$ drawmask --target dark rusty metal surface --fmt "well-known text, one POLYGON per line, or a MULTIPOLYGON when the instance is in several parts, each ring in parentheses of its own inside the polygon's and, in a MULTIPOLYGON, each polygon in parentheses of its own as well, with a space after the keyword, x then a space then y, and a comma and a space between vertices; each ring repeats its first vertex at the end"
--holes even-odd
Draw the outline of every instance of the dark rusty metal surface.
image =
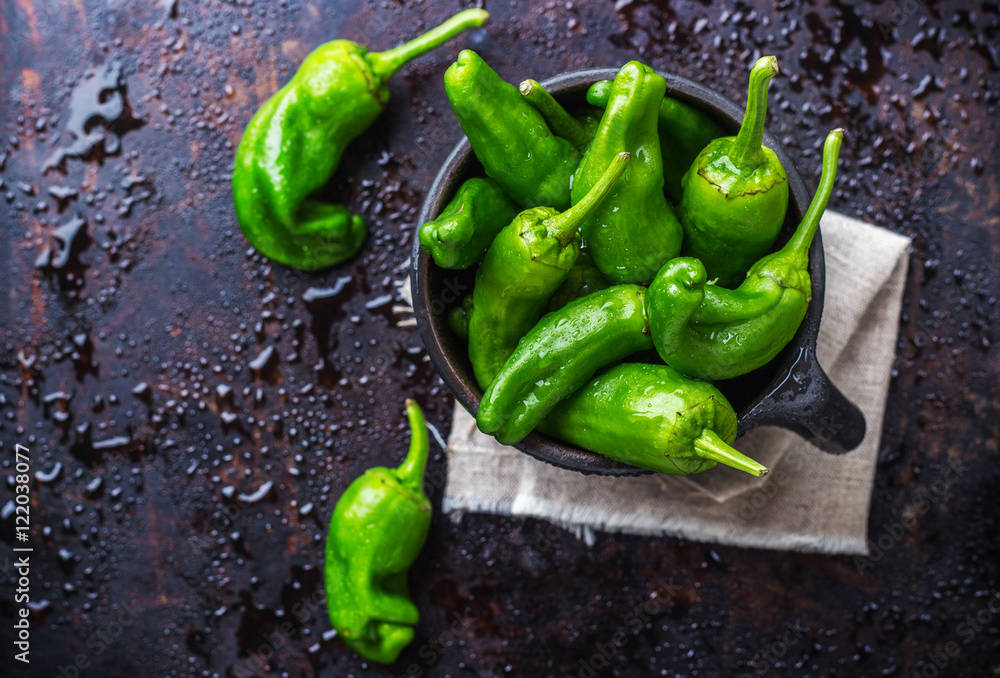
MULTIPOLYGON (((1000 614, 992 613, 1000 586, 1000 408, 997 330, 1000 259, 999 13, 996 2, 768 3, 655 2, 490 2, 488 26, 406 67, 391 83, 392 104, 374 128, 350 146, 330 191, 370 220, 372 236, 356 260, 322 274, 300 275, 251 254, 233 219, 228 182, 234 144, 256 106, 286 80, 311 48, 335 36, 386 48, 458 10, 458 3, 400 2, 117 3, 10 0, 0 5, 0 434, 4 505, 13 495, 13 445, 31 449, 32 675, 129 676, 439 676, 996 675, 1000 669, 1000 614), (913 237, 914 247, 872 506, 870 559, 754 551, 664 539, 598 534, 593 545, 538 521, 469 515, 457 524, 439 514, 410 580, 422 617, 414 643, 390 669, 367 665, 330 633, 321 591, 322 540, 332 502, 364 467, 398 460, 407 440, 401 399, 416 395, 439 432, 446 436, 452 400, 426 362, 414 327, 396 327, 394 281, 404 277, 417 207, 459 132, 444 95, 441 75, 461 46, 473 46, 510 81, 641 59, 742 100, 747 67, 758 54, 775 53, 783 69, 773 86, 770 126, 800 168, 816 167, 825 130, 847 128, 835 208, 913 237)), ((0 621, 5 666, 12 666, 13 572, 4 566, 0 621)), ((433 501, 439 506, 446 466, 439 448, 430 468, 433 501)), ((13 517, 3 509, 3 566, 13 543, 13 517)))

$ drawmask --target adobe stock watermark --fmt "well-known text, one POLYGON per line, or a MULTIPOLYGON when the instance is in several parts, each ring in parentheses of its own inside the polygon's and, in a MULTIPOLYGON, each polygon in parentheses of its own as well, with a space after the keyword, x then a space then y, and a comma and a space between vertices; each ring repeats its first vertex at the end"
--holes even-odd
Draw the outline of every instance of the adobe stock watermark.
POLYGON ((461 614, 454 612, 452 616, 452 621, 448 628, 426 642, 419 648, 418 655, 424 662, 424 666, 416 663, 411 663, 404 673, 398 674, 397 678, 419 678, 425 675, 424 668, 433 666, 458 640, 461 631, 472 627, 476 618, 466 611, 461 614))
POLYGON ((876 21, 876 25, 882 35, 883 39, 889 40, 892 36, 892 31, 902 25, 909 19, 919 13, 926 12, 927 8, 926 3, 922 0, 904 0, 893 5, 888 20, 880 20, 876 21))
POLYGON ((867 570, 872 570, 883 557, 902 540, 908 531, 914 531, 919 518, 927 513, 934 505, 943 501, 951 485, 963 476, 963 471, 946 462, 942 473, 930 487, 917 493, 915 501, 911 503, 911 510, 905 510, 899 520, 884 523, 880 535, 867 541, 868 556, 854 556, 854 563, 860 573, 864 574, 867 570))
MULTIPOLYGON (((283 619, 274 630, 263 635, 264 640, 255 648, 250 650, 247 657, 231 667, 231 671, 226 674, 236 678, 249 678, 270 672, 269 663, 276 653, 292 639, 299 629, 288 619, 283 619)), ((290 610, 293 617, 302 625, 309 624, 316 620, 317 612, 322 611, 320 618, 325 618, 325 592, 322 586, 318 586, 311 595, 295 603, 290 610)))
POLYGON ((129 602, 123 605, 114 619, 101 629, 87 638, 86 647, 92 650, 92 654, 80 653, 75 656, 72 663, 58 666, 59 678, 79 678, 85 670, 92 666, 92 657, 98 657, 104 653, 138 617, 136 609, 133 603, 129 602))
POLYGON ((911 675, 917 678, 937 678, 962 651, 962 648, 991 626, 996 616, 1000 614, 1000 591, 995 591, 986 604, 954 627, 953 635, 959 636, 960 641, 948 640, 940 650, 932 650, 927 652, 927 662, 918 668, 914 668, 911 675))
POLYGON ((754 669, 754 673, 744 672, 740 678, 752 678, 752 676, 760 676, 767 675, 775 665, 787 655, 790 649, 801 641, 808 629, 795 623, 786 622, 784 631, 771 643, 754 654, 748 663, 754 669))
POLYGON ((989 270, 991 274, 996 275, 1000 275, 1000 251, 993 250, 990 257, 989 262, 987 265, 989 270))
POLYGON ((533 548, 539 553, 544 553, 550 550, 559 536, 564 534, 568 531, 554 523, 547 521, 541 521, 541 525, 532 543, 533 548))
MULTIPOLYGON (((931 344, 937 344, 940 340, 939 331, 920 318, 915 321, 915 329, 912 337, 908 339, 906 343, 900 346, 900 355, 907 360, 914 360, 924 348, 931 344)), ((964 302, 961 291, 957 285, 952 285, 945 288, 942 299, 936 305, 943 309, 959 308, 964 302)), ((936 323, 937 318, 932 317, 928 322, 936 323)))
POLYGON ((774 465, 774 469, 770 472, 761 486, 754 490, 744 494, 734 500, 734 511, 728 514, 728 519, 731 527, 740 529, 757 518, 774 497, 778 495, 784 487, 796 478, 805 467, 808 461, 800 455, 792 454, 787 454, 774 465))
POLYGON ((601 670, 610 666, 618 652, 628 643, 630 637, 637 636, 651 619, 664 613, 670 600, 680 591, 681 587, 661 578, 647 600, 638 604, 622 616, 620 625, 612 636, 606 640, 595 645, 596 652, 586 659, 578 659, 579 671, 574 674, 565 674, 564 678, 595 678, 601 670))

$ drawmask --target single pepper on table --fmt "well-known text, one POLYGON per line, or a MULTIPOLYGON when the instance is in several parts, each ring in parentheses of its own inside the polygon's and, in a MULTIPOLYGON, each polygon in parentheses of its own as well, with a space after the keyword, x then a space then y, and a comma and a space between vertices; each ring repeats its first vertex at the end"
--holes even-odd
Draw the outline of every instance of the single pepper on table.
POLYGON ((690 475, 710 469, 721 463, 757 476, 768 474, 766 467, 729 446, 737 435, 737 415, 721 392, 709 383, 686 378, 670 366, 639 363, 625 363, 610 369, 558 404, 539 426, 541 431, 575 445, 634 466, 672 475, 690 475))
POLYGON ((518 88, 506 82, 473 51, 464 49, 445 73, 445 90, 452 108, 487 176, 493 178, 522 207, 548 206, 562 211, 570 206, 570 180, 580 160, 580 154, 571 142, 554 134, 539 111, 522 96, 518 88))
POLYGON ((351 484, 340 498, 332 514, 325 550, 324 574, 327 603, 331 623, 345 643, 366 659, 389 665, 414 638, 414 626, 419 622, 419 611, 409 598, 406 572, 416 559, 426 540, 431 520, 432 507, 422 488, 428 453, 428 434, 425 419, 418 405, 407 399, 406 408, 411 430, 410 450, 399 468, 374 467, 368 470, 351 484))
POLYGON ((469 322, 469 356, 478 384, 486 390, 494 376, 517 346, 518 342, 537 322, 550 298, 563 283, 578 257, 581 243, 579 228, 608 195, 629 164, 629 153, 620 153, 608 163, 601 178, 581 200, 563 213, 551 207, 540 206, 523 211, 495 237, 477 272, 473 294, 473 307, 469 322))
POLYGON ((768 83, 779 72, 775 56, 764 56, 751 69, 748 100, 743 121, 737 136, 714 139, 699 155, 682 178, 682 196, 676 211, 684 232, 683 255, 701 259, 711 279, 717 279, 719 286, 732 287, 740 284, 752 263, 771 250, 783 224, 788 203, 788 186, 786 174, 775 153, 763 145, 768 83))
POLYGON ((366 47, 347 40, 335 40, 322 45, 308 55, 292 79, 257 111, 248 125, 237 149, 232 184, 237 218, 244 234, 255 248, 270 259, 305 271, 330 267, 357 254, 368 232, 363 217, 350 214, 344 206, 317 200, 313 195, 329 181, 348 143, 371 126, 389 101, 388 79, 404 64, 470 28, 483 25, 489 14, 481 9, 464 10, 417 39, 382 53, 369 52, 366 47))
POLYGON ((788 242, 778 251, 765 256, 754 264, 739 288, 732 290, 709 283, 705 266, 697 259, 684 257, 669 261, 657 274, 646 293, 646 310, 654 345, 665 362, 690 377, 713 380, 737 377, 764 365, 774 358, 794 336, 806 314, 812 288, 808 268, 810 247, 833 188, 843 131, 839 128, 830 132, 825 140, 819 186, 801 222, 788 242))
POLYGON ((582 226, 583 237, 597 267, 613 283, 647 283, 664 262, 680 253, 682 228, 663 192, 663 172, 657 125, 657 115, 666 87, 665 79, 647 66, 633 60, 621 68, 614 80, 609 101, 596 134, 575 174, 571 194, 574 201, 580 199, 599 178, 611 157, 622 151, 630 152, 633 160, 624 176, 601 206, 582 226))

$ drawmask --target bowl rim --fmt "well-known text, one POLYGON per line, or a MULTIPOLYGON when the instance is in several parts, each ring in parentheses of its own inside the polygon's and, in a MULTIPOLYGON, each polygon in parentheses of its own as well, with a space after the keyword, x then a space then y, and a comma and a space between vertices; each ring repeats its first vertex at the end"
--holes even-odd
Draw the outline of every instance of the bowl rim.
MULTIPOLYGON (((825 295, 825 267, 821 229, 818 229, 810 249, 809 269, 813 293, 806 314, 795 336, 770 365, 775 375, 747 401, 737 413, 739 424, 739 437, 762 420, 761 413, 767 410, 768 399, 778 396, 805 352, 814 355, 825 295)), ((411 262, 411 287, 415 317, 429 357, 442 380, 462 406, 475 416, 482 394, 477 384, 464 378, 448 356, 431 308, 428 269, 436 265, 414 235, 411 262)), ((649 474, 653 471, 632 466, 557 440, 535 431, 513 446, 540 461, 589 475, 631 476, 649 474)), ((666 94, 700 109, 728 128, 738 128, 745 109, 725 96, 695 81, 656 69, 667 80, 666 94)), ((460 179, 467 163, 475 161, 468 138, 463 135, 442 164, 426 195, 419 214, 416 228, 437 216, 451 197, 453 183, 460 179)), ((798 223, 812 199, 796 167, 777 139, 765 129, 763 144, 774 151, 785 170, 789 186, 789 212, 798 223)), ((613 79, 619 70, 614 68, 592 68, 563 73, 540 82, 556 98, 586 90, 594 81, 613 79)), ((779 241, 787 235, 784 228, 779 241)))

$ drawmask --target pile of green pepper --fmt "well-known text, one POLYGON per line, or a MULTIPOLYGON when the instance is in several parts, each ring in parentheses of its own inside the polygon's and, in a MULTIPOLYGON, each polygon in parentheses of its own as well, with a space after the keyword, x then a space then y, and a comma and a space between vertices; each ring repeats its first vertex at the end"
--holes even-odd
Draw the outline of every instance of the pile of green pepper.
POLYGON ((745 117, 736 136, 726 136, 719 124, 697 108, 667 95, 664 77, 636 60, 623 65, 613 80, 594 83, 587 93, 588 109, 568 111, 534 79, 516 87, 504 81, 475 52, 464 50, 445 75, 446 94, 486 176, 467 179, 438 218, 420 226, 420 244, 444 269, 476 268, 474 291, 449 313, 449 326, 466 341, 476 380, 484 391, 476 417, 480 430, 513 445, 535 430, 630 464, 668 474, 693 474, 724 464, 760 476, 768 470, 731 447, 736 435, 736 412, 713 382, 741 376, 770 362, 798 331, 809 300, 808 250, 833 187, 842 130, 831 131, 825 143, 820 187, 796 232, 780 250, 773 251, 789 205, 787 176, 774 151, 763 145, 768 85, 779 69, 774 56, 761 57, 750 71, 745 117), (626 362, 637 354, 647 362, 626 362), (663 363, 648 362, 658 353, 663 363))
MULTIPOLYGON (((746 114, 737 136, 725 136, 719 124, 693 106, 666 95, 665 78, 637 60, 624 65, 613 80, 594 83, 587 93, 588 107, 569 112, 535 80, 509 85, 473 51, 464 50, 445 74, 445 93, 486 175, 467 179, 437 217, 419 227, 419 243, 443 269, 476 269, 474 291, 448 313, 449 326, 468 343, 469 358, 483 394, 477 417, 479 429, 510 445, 536 430, 626 463, 667 474, 689 475, 723 464, 759 476, 768 469, 731 447, 737 432, 737 413, 712 381, 736 377, 768 363, 790 341, 804 317, 811 293, 807 253, 832 189, 843 130, 833 130, 826 139, 819 190, 790 241, 772 253, 787 212, 788 180, 776 154, 762 144, 769 80, 779 72, 774 57, 762 57, 751 70, 746 114), (622 362, 642 353, 659 355, 663 362, 622 362)), ((356 254, 368 234, 364 219, 315 195, 334 173, 346 145, 373 123, 388 101, 387 81, 403 64, 487 19, 486 11, 470 8, 407 44, 379 54, 346 39, 329 42, 310 54, 290 82, 263 105, 249 123, 236 154, 232 188, 238 221, 248 240, 268 258, 306 271, 332 266, 356 254)), ((349 485, 332 511, 323 572, 331 622, 347 645, 370 660, 389 665, 412 640, 420 614, 408 595, 407 572, 425 543, 431 523, 431 504, 422 487, 429 449, 426 422, 416 402, 406 401, 411 433, 410 452, 398 468, 374 467, 349 485)))
MULTIPOLYGON (((759 476, 768 469, 731 447, 737 432, 736 412, 712 381, 736 377, 767 364, 789 342, 804 318, 811 292, 807 253, 832 189, 843 130, 833 130, 826 139, 819 191, 789 242, 772 253, 787 212, 788 180, 776 154, 762 144, 769 80, 779 72, 775 57, 762 57, 751 70, 746 114, 737 136, 725 136, 719 124, 693 106, 666 95, 666 79, 637 60, 624 65, 613 80, 594 83, 587 93, 588 107, 569 112, 535 80, 509 85, 473 51, 464 50, 445 74, 445 93, 486 175, 466 180, 437 218, 419 227, 419 243, 443 269, 476 269, 474 291, 449 312, 449 326, 466 341, 475 377, 484 392, 477 415, 479 429, 510 445, 536 430, 626 463, 667 474, 689 475, 723 464, 759 476), (621 362, 654 348, 663 362, 621 362)), ((346 145, 373 123, 388 102, 387 81, 403 64, 488 19, 486 11, 470 8, 404 45, 378 54, 345 39, 326 43, 310 54, 290 82, 265 103, 251 119, 236 154, 232 185, 237 218, 247 239, 268 258, 306 271, 332 266, 356 254, 368 234, 364 219, 315 195, 335 171, 346 145)), ((349 485, 333 510, 326 545, 324 572, 330 621, 348 646, 372 661, 391 664, 412 640, 420 614, 408 595, 407 572, 426 541, 432 508, 422 486, 429 448, 426 423, 416 402, 406 401, 411 433, 410 451, 399 468, 374 467, 349 485)))

